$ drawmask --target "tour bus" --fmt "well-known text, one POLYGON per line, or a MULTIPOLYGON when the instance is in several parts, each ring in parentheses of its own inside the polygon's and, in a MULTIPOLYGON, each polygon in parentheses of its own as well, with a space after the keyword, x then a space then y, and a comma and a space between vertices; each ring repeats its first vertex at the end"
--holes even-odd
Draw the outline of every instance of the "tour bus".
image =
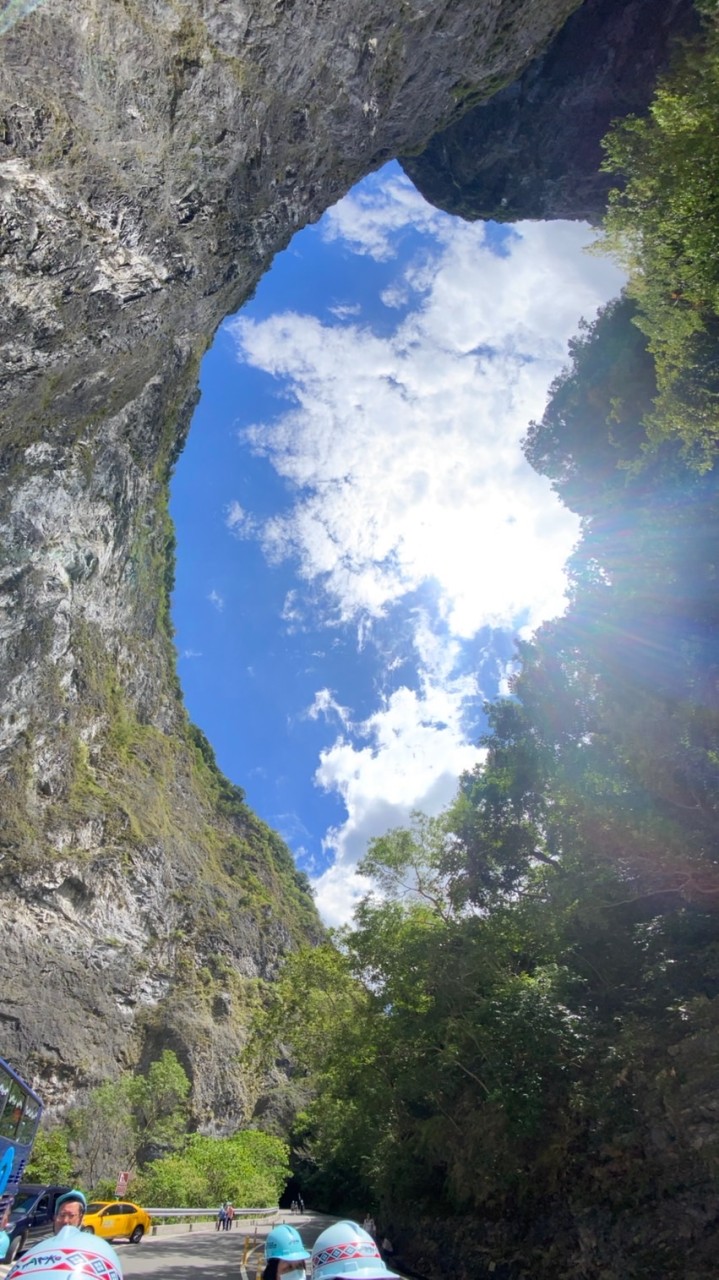
POLYGON ((16 1195, 24 1169, 29 1157, 42 1112, 42 1103, 34 1092, 4 1060, 0 1059, 0 1214, 16 1195))

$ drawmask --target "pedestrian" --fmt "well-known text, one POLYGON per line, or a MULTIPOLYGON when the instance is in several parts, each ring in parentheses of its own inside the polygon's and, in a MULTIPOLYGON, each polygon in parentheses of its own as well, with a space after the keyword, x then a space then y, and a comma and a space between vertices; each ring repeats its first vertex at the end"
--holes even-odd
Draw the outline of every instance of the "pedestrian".
POLYGON ((368 1232, 372 1237, 376 1236, 376 1225, 372 1215, 368 1212, 362 1225, 364 1230, 368 1232))
POLYGON ((235 1214, 234 1206, 229 1202, 226 1207, 225 1230, 231 1231, 235 1214))
POLYGON ((224 1230, 224 1226, 226 1217, 226 1213, 225 1204, 223 1203, 220 1208, 217 1216, 216 1225, 216 1230, 219 1231, 224 1230))
POLYGON ((357 1223, 347 1220, 335 1223, 320 1234, 312 1248, 312 1280, 399 1280, 395 1273, 388 1270, 371 1235, 357 1223))
POLYGON ((298 1210, 300 1214, 304 1214, 304 1202, 301 1194, 298 1194, 298 1210))
POLYGON ((386 1234, 382 1239, 381 1248, 382 1253, 385 1258, 391 1258, 394 1252, 393 1246, 391 1241, 386 1234))
POLYGON ((282 1224, 272 1229, 265 1240, 265 1256, 266 1264, 262 1274, 262 1280, 276 1280, 280 1277, 284 1280, 305 1280, 306 1271, 305 1263, 311 1254, 305 1249, 298 1231, 288 1224, 282 1224))

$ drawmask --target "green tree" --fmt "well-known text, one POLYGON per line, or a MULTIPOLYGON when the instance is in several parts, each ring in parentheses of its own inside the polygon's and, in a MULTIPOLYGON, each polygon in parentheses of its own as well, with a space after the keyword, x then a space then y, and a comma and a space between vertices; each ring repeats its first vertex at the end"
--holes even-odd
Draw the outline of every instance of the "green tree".
POLYGON ((605 168, 622 176, 626 182, 611 193, 603 244, 629 272, 628 288, 640 306, 636 322, 646 335, 656 363, 658 394, 647 423, 652 441, 678 436, 695 465, 709 466, 716 452, 719 423, 719 70, 719 31, 715 4, 703 4, 705 22, 704 37, 687 50, 674 71, 659 84, 647 117, 628 119, 616 125, 605 141, 605 168))
POLYGON ((185 1071, 174 1052, 165 1049, 160 1058, 151 1063, 146 1074, 137 1075, 129 1079, 126 1086, 138 1139, 137 1158, 141 1161, 151 1154, 173 1150, 183 1141, 188 1125, 190 1082, 185 1071))
POLYGON ((84 1183, 92 1189, 104 1179, 115 1180, 119 1170, 132 1167, 136 1149, 136 1133, 129 1094, 129 1079, 123 1076, 119 1081, 104 1083, 91 1090, 83 1104, 70 1110, 67 1120, 68 1141, 84 1183))
POLYGON ((25 1170, 24 1177, 26 1181, 42 1184, 60 1184, 72 1182, 76 1172, 75 1160, 69 1149, 67 1128, 56 1126, 51 1128, 41 1128, 36 1135, 31 1156, 25 1170))
POLYGON ((217 1139, 199 1135, 191 1135, 182 1151, 151 1162, 142 1170, 134 1190, 148 1202, 157 1205, 199 1207, 214 1206, 228 1200, 240 1207, 263 1207, 276 1204, 290 1175, 289 1150, 286 1144, 274 1136, 249 1129, 227 1138, 217 1139))

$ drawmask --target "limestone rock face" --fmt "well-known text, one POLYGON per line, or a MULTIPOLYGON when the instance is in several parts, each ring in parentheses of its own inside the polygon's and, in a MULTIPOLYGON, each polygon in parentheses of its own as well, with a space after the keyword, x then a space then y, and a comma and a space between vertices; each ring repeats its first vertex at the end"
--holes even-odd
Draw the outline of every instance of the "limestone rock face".
POLYGON ((221 319, 245 300, 275 253, 363 175, 393 155, 418 148, 459 110, 469 91, 486 97, 499 80, 513 80, 562 25, 575 0, 120 0, 6 0, 0 7, 0 840, 4 943, 0 961, 2 1052, 39 1082, 48 1100, 71 1101, 74 1091, 172 1046, 192 1075, 197 1117, 247 1117, 260 1088, 238 1071, 238 1053, 259 980, 271 977, 284 950, 320 932, 313 904, 281 841, 258 821, 215 767, 209 746, 188 726, 178 690, 168 614, 173 539, 167 511, 167 482, 195 405, 199 361, 221 319))
POLYGON ((578 218, 596 222, 604 211, 608 190, 617 180, 598 171, 604 155, 599 144, 614 118, 646 111, 659 71, 668 64, 674 40, 697 29, 697 14, 690 0, 584 0, 550 45, 521 75, 434 137, 422 154, 402 159, 404 170, 429 201, 461 217, 514 221, 525 219, 578 218))

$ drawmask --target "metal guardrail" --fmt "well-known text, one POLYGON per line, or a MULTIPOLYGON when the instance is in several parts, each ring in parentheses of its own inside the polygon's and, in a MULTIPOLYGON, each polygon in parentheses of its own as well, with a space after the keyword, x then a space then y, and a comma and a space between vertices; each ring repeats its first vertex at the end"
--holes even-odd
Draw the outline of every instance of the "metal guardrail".
MULTIPOLYGON (((153 1217, 186 1217, 190 1216, 197 1217, 202 1216, 216 1218, 219 1212, 220 1206, 204 1208, 186 1208, 148 1207, 145 1211, 153 1217)), ((274 1215, 279 1213, 279 1206, 269 1207, 241 1208, 234 1207, 235 1217, 254 1217, 274 1215)))

